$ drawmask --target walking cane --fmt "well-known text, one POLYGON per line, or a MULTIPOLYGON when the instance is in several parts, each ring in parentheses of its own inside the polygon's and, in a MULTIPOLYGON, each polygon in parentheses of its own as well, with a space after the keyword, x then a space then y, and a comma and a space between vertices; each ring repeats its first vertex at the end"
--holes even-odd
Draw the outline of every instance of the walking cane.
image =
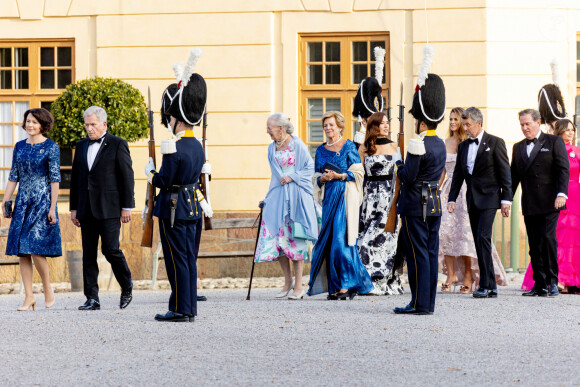
POLYGON ((246 300, 250 300, 250 295, 253 277, 254 273, 255 261, 255 256, 257 249, 258 242, 260 233, 260 228, 262 220, 262 215, 264 204, 264 202, 259 203, 260 213, 257 219, 258 227, 255 245, 254 254, 253 258, 252 259, 252 265, 250 278, 248 292, 246 300))

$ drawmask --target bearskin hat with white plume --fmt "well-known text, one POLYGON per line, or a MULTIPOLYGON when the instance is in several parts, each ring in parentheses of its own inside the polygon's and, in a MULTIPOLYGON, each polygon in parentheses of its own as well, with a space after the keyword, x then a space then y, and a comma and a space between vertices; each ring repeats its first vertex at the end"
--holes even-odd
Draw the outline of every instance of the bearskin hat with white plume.
POLYGON ((188 61, 181 72, 179 66, 173 66, 179 81, 177 84, 178 89, 173 98, 170 105, 166 108, 165 113, 174 117, 178 120, 194 126, 199 125, 205 112, 207 96, 207 88, 204 78, 200 75, 193 72, 197 62, 202 52, 197 48, 191 51, 188 61))
POLYGON ((384 100, 381 94, 382 92, 382 87, 381 87, 383 76, 385 49, 378 47, 374 47, 375 63, 375 77, 367 77, 362 80, 357 91, 354 101, 354 105, 352 113, 354 117, 358 117, 366 119, 375 112, 381 112, 384 108, 384 100))
POLYGON ((538 94, 538 107, 541 117, 541 124, 551 123, 560 119, 566 118, 566 112, 563 97, 559 85, 558 61, 555 57, 550 64, 551 66, 553 83, 544 85, 540 90, 538 94))
POLYGON ((446 109, 445 88, 442 80, 437 74, 428 73, 429 68, 433 60, 434 51, 432 47, 427 45, 424 49, 423 55, 423 59, 418 76, 418 80, 411 108, 409 112, 415 119, 425 122, 429 128, 434 129, 444 118, 446 109))

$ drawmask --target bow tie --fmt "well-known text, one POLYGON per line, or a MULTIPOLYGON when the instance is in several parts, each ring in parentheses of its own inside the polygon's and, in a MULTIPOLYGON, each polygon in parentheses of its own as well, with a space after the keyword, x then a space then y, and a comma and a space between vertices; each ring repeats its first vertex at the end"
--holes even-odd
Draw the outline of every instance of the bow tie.
POLYGON ((531 140, 527 139, 526 140, 526 145, 530 145, 528 144, 532 143, 536 144, 537 140, 537 138, 535 138, 531 140))
POLYGON ((95 143, 101 144, 100 143, 102 142, 103 138, 102 136, 101 138, 94 140, 89 140, 89 145, 91 145, 95 143))
POLYGON ((474 143, 477 145, 479 144, 479 142, 478 138, 474 138, 476 139, 469 139, 467 140, 469 144, 474 143))

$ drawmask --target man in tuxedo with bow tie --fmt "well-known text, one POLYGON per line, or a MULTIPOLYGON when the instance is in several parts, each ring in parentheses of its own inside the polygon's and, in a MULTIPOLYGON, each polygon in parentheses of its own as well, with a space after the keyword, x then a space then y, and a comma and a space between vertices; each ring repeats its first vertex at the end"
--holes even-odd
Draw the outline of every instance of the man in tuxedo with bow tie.
POLYGON ((557 246, 556 229, 560 210, 564 209, 567 199, 570 170, 568 155, 562 137, 544 133, 540 131, 540 113, 533 109, 527 109, 519 112, 520 125, 525 138, 514 145, 511 165, 512 187, 514 193, 519 184, 522 184, 522 208, 529 241, 529 252, 533 272, 534 286, 531 291, 523 293, 524 296, 555 296, 559 294, 557 286, 558 280, 557 246))
POLYGON ((100 310, 100 303, 98 295, 98 277, 97 252, 99 237, 101 238, 101 249, 122 289, 120 304, 121 309, 127 308, 132 299, 132 285, 131 274, 124 255, 119 246, 120 222, 127 223, 131 221, 131 210, 134 206, 134 177, 129 149, 126 141, 107 132, 107 113, 102 107, 91 106, 83 114, 88 138, 81 140, 77 145, 72 167, 70 198, 71 219, 74 225, 81 228, 83 255, 83 270, 84 292, 87 300, 78 310, 100 310))
POLYGON ((483 131, 483 116, 480 110, 474 107, 470 107, 463 112, 461 118, 463 127, 470 138, 459 144, 456 164, 449 194, 448 211, 452 214, 455 210, 455 201, 465 180, 467 184, 466 198, 471 227, 474 239, 480 272, 479 288, 472 295, 476 298, 497 298, 497 289, 492 257, 491 241, 493 224, 497 210, 501 208, 501 212, 504 217, 509 216, 512 198, 512 186, 509 162, 505 142, 500 138, 483 131))

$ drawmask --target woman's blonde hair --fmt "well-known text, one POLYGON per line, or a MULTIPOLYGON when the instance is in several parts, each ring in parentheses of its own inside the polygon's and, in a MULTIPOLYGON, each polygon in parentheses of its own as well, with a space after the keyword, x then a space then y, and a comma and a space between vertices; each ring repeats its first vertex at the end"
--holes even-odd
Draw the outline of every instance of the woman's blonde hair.
MULTIPOLYGON (((449 118, 453 112, 458 117, 459 125, 458 130, 457 128, 457 133, 459 140, 459 142, 466 140, 468 136, 467 135, 462 125, 461 118, 462 114, 464 111, 464 109, 460 107, 456 107, 451 110, 449 118)), ((453 137, 453 132, 451 129, 451 122, 449 125, 449 132, 448 137, 453 137)))
POLYGON ((323 128, 324 126, 324 121, 330 118, 334 118, 337 125, 341 130, 341 135, 343 134, 345 127, 345 118, 341 112, 337 111, 328 111, 323 115, 321 120, 323 128))

